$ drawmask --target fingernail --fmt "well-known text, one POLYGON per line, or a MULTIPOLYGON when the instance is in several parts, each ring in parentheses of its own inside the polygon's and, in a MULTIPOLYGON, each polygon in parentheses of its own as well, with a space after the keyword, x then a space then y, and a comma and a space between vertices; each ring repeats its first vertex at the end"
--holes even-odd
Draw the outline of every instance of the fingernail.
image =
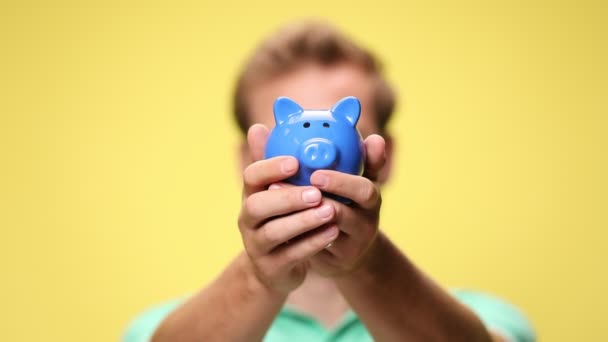
POLYGON ((321 193, 316 189, 308 189, 302 193, 302 198, 305 202, 310 203, 314 203, 318 202, 321 198, 321 193))
POLYGON ((327 238, 331 240, 335 239, 338 235, 339 234, 339 230, 337 226, 333 225, 324 232, 323 235, 327 238))
POLYGON ((295 160, 291 158, 288 158, 282 162, 281 167, 281 168, 284 173, 290 173, 294 171, 296 169, 297 165, 297 164, 295 160))
POLYGON ((326 218, 330 217, 332 212, 332 208, 331 205, 327 204, 324 205, 316 209, 316 214, 317 214, 319 218, 326 218))
POLYGON ((329 177, 326 175, 318 173, 313 176, 311 180, 312 184, 319 187, 324 187, 328 185, 329 181, 329 177))
POLYGON ((281 189, 281 186, 276 183, 274 183, 270 185, 268 189, 270 190, 274 190, 281 189))

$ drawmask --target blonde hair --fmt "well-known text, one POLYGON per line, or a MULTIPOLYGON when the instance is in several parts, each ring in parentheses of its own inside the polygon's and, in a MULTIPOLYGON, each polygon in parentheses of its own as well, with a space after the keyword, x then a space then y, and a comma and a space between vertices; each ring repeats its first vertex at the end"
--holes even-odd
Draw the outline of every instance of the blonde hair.
POLYGON ((246 133, 250 124, 248 114, 247 93, 249 89, 296 68, 304 63, 311 62, 326 66, 344 62, 348 62, 360 68, 369 74, 373 83, 372 106, 377 116, 378 127, 384 131, 394 109, 396 101, 394 92, 382 75, 380 63, 371 52, 358 45, 327 23, 315 21, 307 21, 288 25, 281 29, 261 43, 244 65, 244 67, 237 80, 233 98, 233 111, 237 124, 242 132, 246 133))

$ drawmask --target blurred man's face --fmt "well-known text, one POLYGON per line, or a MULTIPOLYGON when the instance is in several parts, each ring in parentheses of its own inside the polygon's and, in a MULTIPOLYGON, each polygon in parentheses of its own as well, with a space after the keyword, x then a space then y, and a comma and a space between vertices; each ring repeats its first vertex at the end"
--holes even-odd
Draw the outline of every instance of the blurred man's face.
POLYGON ((273 104, 277 97, 286 96, 294 100, 304 109, 330 109, 342 98, 348 96, 355 96, 360 100, 362 107, 361 116, 357 126, 364 138, 373 133, 378 133, 379 129, 375 115, 372 110, 372 88, 369 76, 355 66, 348 64, 340 64, 333 66, 322 66, 315 64, 307 64, 265 83, 250 91, 249 96, 250 122, 264 124, 270 129, 274 127, 273 104))

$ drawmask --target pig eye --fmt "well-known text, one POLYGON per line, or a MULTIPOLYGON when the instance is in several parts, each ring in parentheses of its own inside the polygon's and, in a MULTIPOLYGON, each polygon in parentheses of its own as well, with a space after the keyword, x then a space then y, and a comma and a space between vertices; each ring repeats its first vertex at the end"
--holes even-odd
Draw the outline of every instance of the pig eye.
POLYGON ((327 128, 330 127, 329 123, 325 122, 324 124, 323 122, 323 127, 327 128))
POLYGON ((304 128, 306 128, 310 127, 310 123, 309 122, 305 122, 303 125, 304 128))

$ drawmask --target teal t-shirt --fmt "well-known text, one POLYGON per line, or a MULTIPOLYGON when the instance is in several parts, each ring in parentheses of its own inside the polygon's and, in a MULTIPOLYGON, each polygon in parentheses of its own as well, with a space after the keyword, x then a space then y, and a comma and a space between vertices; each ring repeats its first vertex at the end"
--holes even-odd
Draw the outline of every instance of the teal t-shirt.
MULTIPOLYGON (((264 339, 265 342, 275 342, 279 341, 300 342, 320 341, 333 342, 369 342, 373 341, 364 325, 353 311, 348 311, 338 325, 330 330, 321 325, 313 318, 297 311, 286 305, 280 312, 269 329, 264 339)), ((531 325, 522 313, 510 304, 494 296, 479 292, 467 290, 453 290, 453 295, 461 302, 475 312, 489 330, 496 332, 510 342, 535 342, 535 336, 531 325)), ((175 300, 150 309, 144 312, 134 320, 128 328, 123 338, 123 342, 145 342, 149 341, 156 328, 164 318, 181 304, 183 300, 175 300)))

